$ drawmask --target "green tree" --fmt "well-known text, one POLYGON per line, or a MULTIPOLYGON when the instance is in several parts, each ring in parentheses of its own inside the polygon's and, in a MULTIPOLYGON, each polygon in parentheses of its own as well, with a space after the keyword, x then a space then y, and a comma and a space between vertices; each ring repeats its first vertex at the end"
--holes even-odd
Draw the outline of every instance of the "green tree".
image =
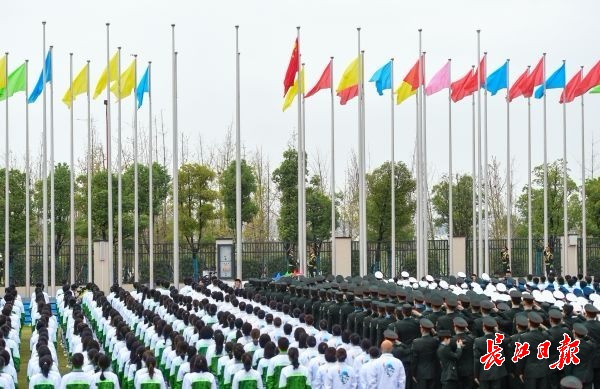
MULTIPOLYGON (((17 255, 23 253, 25 245, 25 173, 15 169, 11 169, 9 177, 9 224, 9 254, 11 265, 11 280, 15 281, 15 276, 18 276, 16 269, 19 268, 20 272, 24 272, 24 260, 16 262, 17 255)), ((0 191, 0 219, 3 227, 5 215, 5 193, 4 189, 5 175, 5 169, 0 169, 0 180, 2 188, 0 191)), ((3 247, 5 236, 5 230, 2 226, 0 229, 0 241, 3 247)), ((4 259, 0 264, 0 270, 2 273, 2 278, 4 283, 4 259)), ((4 256, 4 249, 2 248, 2 256, 4 256)))
POLYGON ((316 268, 316 261, 320 256, 323 241, 328 240, 331 236, 331 211, 332 203, 331 199, 321 184, 319 176, 312 176, 310 184, 306 191, 306 215, 307 237, 310 241, 311 253, 308 263, 309 269, 313 275, 316 268))
MULTIPOLYGON (((454 235, 460 237, 465 237, 470 238, 472 233, 472 219, 473 215, 472 200, 472 186, 473 184, 472 177, 468 175, 456 175, 453 185, 453 221, 454 235)), ((432 205, 436 214, 434 221, 436 227, 444 227, 448 228, 449 220, 448 177, 444 176, 441 181, 432 188, 432 205)))
MULTIPOLYGON (((563 232, 563 172, 566 167, 561 158, 548 165, 548 231, 550 236, 562 236, 563 232)), ((534 168, 533 172, 532 189, 532 225, 533 235, 539 237, 543 236, 544 210, 543 205, 543 166, 541 165, 534 168)), ((581 224, 581 205, 579 197, 577 185, 568 175, 567 180, 568 215, 569 229, 578 228, 581 224)), ((525 186, 516 203, 519 215, 519 220, 517 221, 516 232, 517 236, 527 236, 528 202, 527 186, 525 186)))
MULTIPOLYGON (((92 173, 91 191, 92 191, 91 197, 92 203, 92 236, 94 240, 108 241, 108 174, 106 170, 100 170, 92 173)), ((76 232, 79 237, 87 237, 87 173, 77 177, 76 204, 75 202, 77 213, 81 216, 76 219, 76 232)), ((112 176, 113 208, 113 239, 117 238, 117 177, 114 173, 112 176)))
MULTIPOLYGON (((222 174, 220 178, 220 190, 224 205, 224 215, 228 226, 231 230, 235 230, 236 226, 236 161, 232 161, 222 174)), ((250 223, 258 211, 258 207, 252 196, 257 191, 256 178, 252 169, 245 160, 241 160, 241 167, 242 217, 242 223, 250 223)))
POLYGON ((194 261, 197 259, 200 244, 203 238, 203 232, 210 221, 215 218, 215 208, 214 203, 217 198, 218 194, 212 187, 213 181, 217 175, 209 167, 196 163, 188 163, 183 165, 179 169, 179 230, 183 239, 186 241, 192 253, 194 261))
POLYGON ((586 180, 586 206, 587 232, 588 236, 600 237, 600 178, 595 178, 586 180))

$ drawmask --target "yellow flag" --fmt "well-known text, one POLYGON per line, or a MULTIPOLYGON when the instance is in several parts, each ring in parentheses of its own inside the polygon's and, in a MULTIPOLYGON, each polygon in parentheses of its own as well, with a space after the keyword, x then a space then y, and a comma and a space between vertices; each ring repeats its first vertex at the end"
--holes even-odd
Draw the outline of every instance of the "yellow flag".
POLYGON ((358 81, 359 77, 358 73, 359 63, 359 57, 355 58, 346 68, 339 82, 336 92, 339 92, 343 90, 353 86, 358 85, 358 81))
POLYGON ((79 95, 87 92, 88 80, 88 67, 86 64, 73 81, 72 86, 68 88, 62 100, 70 109, 72 105, 71 97, 73 100, 79 95))
POLYGON ((7 76, 6 71, 6 55, 0 58, 0 89, 2 89, 6 87, 7 76))
MULTIPOLYGON (((288 90, 284 98, 283 109, 283 111, 287 110, 291 105, 294 100, 294 99, 298 93, 297 85, 298 83, 298 79, 296 78, 293 85, 288 90)), ((300 75, 301 73, 302 83, 301 93, 304 94, 305 89, 304 86, 304 70, 301 70, 300 75)))
POLYGON ((413 89, 413 85, 412 87, 408 82, 402 81, 400 85, 397 89, 395 93, 396 93, 396 105, 400 104, 405 100, 411 96, 416 94, 417 90, 418 89, 413 89))
POLYGON ((135 82, 135 59, 125 71, 121 73, 120 78, 120 92, 119 89, 119 81, 113 81, 110 89, 117 99, 122 99, 129 96, 132 92, 134 88, 135 82))
POLYGON ((107 78, 107 68, 104 69, 96 86, 93 98, 96 99, 102 92, 106 87, 109 82, 117 79, 118 75, 119 56, 119 52, 118 50, 109 62, 109 74, 107 78))

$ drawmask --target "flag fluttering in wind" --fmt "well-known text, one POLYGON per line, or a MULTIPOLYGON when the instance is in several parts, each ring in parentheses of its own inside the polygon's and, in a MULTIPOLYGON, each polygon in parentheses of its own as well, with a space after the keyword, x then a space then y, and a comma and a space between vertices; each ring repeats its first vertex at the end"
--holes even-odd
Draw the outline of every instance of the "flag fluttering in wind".
POLYGON ((594 87, 600 84, 600 61, 598 61, 590 70, 586 75, 581 81, 577 91, 578 95, 582 95, 594 87))
POLYGON ((6 55, 4 55, 4 56, 0 58, 0 89, 1 89, 5 88, 7 79, 6 68, 6 55))
POLYGON ((134 88, 135 84, 135 69, 136 61, 134 60, 122 73, 119 80, 115 80, 112 84, 110 89, 117 99, 122 99, 128 97, 132 92, 134 88), (120 84, 120 91, 119 88, 119 82, 120 84))
POLYGON ((143 98, 145 93, 149 93, 149 82, 148 78, 149 70, 147 67, 146 70, 143 75, 140 81, 136 90, 136 97, 138 102, 137 106, 139 110, 143 102, 143 98))
POLYGON ((379 95, 383 95, 383 90, 390 89, 392 88, 391 82, 392 74, 392 69, 393 63, 394 62, 390 61, 377 70, 370 79, 369 82, 374 82, 379 95))
POLYGON ((299 70, 299 43, 298 38, 296 38, 294 46, 292 53, 285 76, 284 81, 284 96, 287 94, 288 90, 292 87, 295 82, 296 75, 299 70))
POLYGON ((457 102, 461 100, 465 97, 473 93, 476 89, 476 73, 471 69, 461 78, 451 83, 451 98, 453 102, 457 102), (475 89, 473 89, 473 85, 475 85, 475 89), (472 81, 475 80, 475 82, 472 81))
POLYGON ((75 98, 79 95, 87 92, 88 80, 88 67, 86 64, 78 74, 72 82, 72 86, 68 88, 63 97, 62 101, 71 109, 72 103, 71 99, 75 100, 75 98))
POLYGON ((600 86, 597 86, 593 88, 589 91, 589 93, 594 94, 600 93, 600 86))
POLYGON ((344 105, 351 99, 358 96, 358 86, 359 76, 358 72, 359 68, 359 56, 348 65, 343 73, 341 78, 336 89, 336 93, 340 98, 340 104, 344 105))
POLYGON ((421 75, 421 61, 419 58, 410 70, 396 90, 396 104, 398 105, 408 98, 416 93, 418 88, 423 82, 421 75))
MULTIPOLYGON (((572 102, 575 98, 581 95, 577 93, 579 89, 580 83, 583 77, 583 69, 580 69, 569 81, 566 85, 561 95, 559 102, 561 103, 568 103, 572 102)), ((600 92, 600 89, 598 92, 594 92, 594 89, 599 89, 597 87, 593 89, 592 88, 591 93, 596 93, 600 92)))
POLYGON ((523 83, 521 89, 523 96, 528 98, 532 96, 535 87, 542 84, 544 82, 543 77, 544 69, 543 71, 544 65, 544 57, 542 57, 534 69, 523 83))
POLYGON ((327 89, 332 87, 331 72, 332 62, 331 60, 324 70, 321 76, 318 81, 315 85, 305 96, 305 99, 313 95, 323 89, 327 89))
POLYGON ((41 72, 37 82, 28 99, 28 103, 34 103, 42 92, 43 92, 44 84, 48 82, 52 81, 52 58, 51 51, 48 51, 45 61, 45 78, 44 75, 44 68, 41 72))
POLYGON ((513 84, 509 91, 508 97, 508 101, 510 102, 514 99, 520 96, 523 96, 523 88, 526 83, 527 83, 529 76, 529 69, 526 69, 517 79, 513 84))
POLYGON ((8 77, 5 88, 0 90, 0 100, 4 100, 14 95, 14 93, 21 91, 25 91, 26 87, 26 64, 24 63, 12 72, 10 74, 8 77))
POLYGON ((493 72, 487 77, 486 84, 486 89, 490 92, 493 97, 499 90, 508 88, 508 60, 502 66, 493 72))
POLYGON ((103 91, 106 87, 109 82, 116 80, 119 76, 118 72, 119 62, 119 51, 117 51, 110 60, 109 63, 108 69, 106 68, 104 69, 96 86, 93 98, 96 99, 103 91))
MULTIPOLYGON (((284 98, 284 101, 282 109, 284 111, 288 109, 291 105, 298 93, 298 80, 297 77, 293 84, 288 90, 284 98)), ((304 72, 302 69, 299 74, 302 79, 302 82, 301 93, 304 93, 304 72)))
POLYGON ((535 98, 539 99, 543 97, 545 93, 545 89, 549 89, 564 88, 566 83, 566 73, 565 64, 563 63, 561 67, 560 67, 547 79, 545 83, 540 86, 535 92, 535 98))
POLYGON ((450 88, 451 84, 450 67, 450 60, 432 77, 425 89, 425 94, 428 96, 432 95, 446 88, 450 88))

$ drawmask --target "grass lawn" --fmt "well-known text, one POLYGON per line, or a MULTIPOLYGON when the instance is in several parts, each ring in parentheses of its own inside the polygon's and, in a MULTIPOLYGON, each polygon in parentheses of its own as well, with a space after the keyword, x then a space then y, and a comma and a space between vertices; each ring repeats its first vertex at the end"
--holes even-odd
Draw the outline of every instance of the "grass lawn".
MULTIPOLYGON (((21 364, 20 371, 18 374, 19 388, 26 388, 28 383, 27 378, 27 366, 31 355, 31 351, 29 347, 29 344, 32 332, 32 328, 29 326, 23 326, 21 333, 21 342, 20 346, 21 364)), ((57 353, 59 361, 59 369, 61 376, 70 371, 67 366, 67 358, 64 353, 64 350, 60 341, 59 340, 57 347, 57 353)))

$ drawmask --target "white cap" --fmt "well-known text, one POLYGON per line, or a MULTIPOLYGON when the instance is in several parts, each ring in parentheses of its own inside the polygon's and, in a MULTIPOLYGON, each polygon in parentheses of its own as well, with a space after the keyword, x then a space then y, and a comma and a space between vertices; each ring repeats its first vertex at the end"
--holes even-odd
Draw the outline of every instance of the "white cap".
POLYGON ((490 280, 490 276, 486 273, 482 273, 481 275, 481 279, 485 280, 483 281, 488 281, 490 280))
POLYGON ((457 276, 461 278, 466 278, 466 274, 463 272, 459 272, 458 271, 457 276))
POLYGON ((574 294, 570 292, 571 293, 567 293, 566 297, 567 301, 572 302, 576 301, 577 299, 577 298, 574 294))
POLYGON ((461 288, 465 290, 468 289, 468 284, 467 284, 463 282, 460 286, 461 288))
POLYGON ((441 280, 439 284, 439 286, 443 289, 448 289, 449 285, 448 285, 447 281, 443 280, 441 280))
POLYGON ((437 288, 437 284, 434 282, 432 282, 432 283, 428 285, 428 288, 432 290, 436 289, 437 288))
POLYGON ((411 277, 407 280, 411 283, 416 283, 419 282, 415 279, 417 278, 411 277))
POLYGON ((556 300, 558 301, 555 301, 554 305, 560 309, 562 309, 565 303, 561 300, 556 300))
POLYGON ((589 299, 594 302, 599 301, 600 299, 600 295, 596 294, 597 293, 593 293, 589 295, 589 299))
POLYGON ((433 276, 430 275, 426 275, 425 277, 426 281, 431 282, 435 281, 434 280, 433 276))
POLYGON ((383 277, 383 273, 380 271, 378 271, 374 273, 375 277, 378 279, 382 279, 383 277))
POLYGON ((502 293, 506 292, 506 285, 502 283, 498 283, 496 286, 497 291, 502 293))
POLYGON ((420 287, 424 288, 428 286, 428 285, 427 281, 426 281, 420 280, 422 281, 418 281, 420 282, 418 283, 420 287))
POLYGON ((415 282, 416 283, 412 283, 412 287, 413 289, 417 289, 419 288, 419 284, 415 282))
POLYGON ((565 297, 564 293, 558 290, 557 290, 553 292, 553 294, 554 298, 558 300, 563 300, 565 297))
POLYGON ((401 274, 402 277, 407 278, 409 277, 409 273, 407 271, 403 271, 401 274))

